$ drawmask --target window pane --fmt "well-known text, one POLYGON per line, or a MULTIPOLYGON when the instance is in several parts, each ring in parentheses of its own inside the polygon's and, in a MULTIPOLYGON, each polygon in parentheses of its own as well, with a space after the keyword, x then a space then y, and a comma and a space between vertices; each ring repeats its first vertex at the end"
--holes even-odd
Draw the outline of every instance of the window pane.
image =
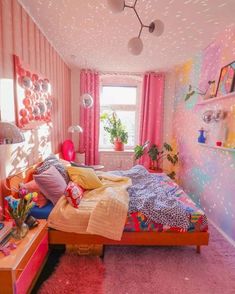
POLYGON ((136 103, 136 96, 137 88, 135 87, 130 87, 110 86, 103 86, 102 89, 101 102, 100 100, 101 105, 119 104, 126 105, 135 105, 136 103))

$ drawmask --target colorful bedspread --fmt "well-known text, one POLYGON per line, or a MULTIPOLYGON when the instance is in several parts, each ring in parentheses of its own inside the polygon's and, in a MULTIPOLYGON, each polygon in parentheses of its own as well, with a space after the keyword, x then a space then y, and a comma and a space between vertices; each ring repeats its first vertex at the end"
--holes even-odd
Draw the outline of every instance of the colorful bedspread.
POLYGON ((196 206, 186 193, 174 182, 170 178, 164 174, 160 175, 154 174, 150 174, 146 169, 141 166, 136 166, 129 171, 114 172, 116 173, 130 177, 132 179, 133 185, 128 189, 130 200, 129 210, 124 231, 155 231, 159 232, 168 231, 175 231, 179 232, 192 231, 207 231, 208 227, 206 217, 202 210, 196 206), (152 210, 149 213, 148 209, 152 210))

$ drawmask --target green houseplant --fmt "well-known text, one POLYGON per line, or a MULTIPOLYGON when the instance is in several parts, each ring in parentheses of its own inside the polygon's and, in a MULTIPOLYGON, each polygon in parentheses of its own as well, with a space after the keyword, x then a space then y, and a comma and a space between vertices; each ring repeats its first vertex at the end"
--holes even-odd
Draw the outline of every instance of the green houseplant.
MULTIPOLYGON (((148 149, 147 153, 151 160, 151 164, 149 168, 153 170, 157 170, 161 171, 160 165, 165 157, 174 167, 177 163, 179 159, 178 157, 178 153, 175 153, 171 145, 165 142, 162 147, 163 148, 160 148, 155 144, 150 145, 149 149, 148 149)), ((146 145, 147 141, 142 145, 136 145, 134 149, 135 156, 135 160, 137 160, 142 157, 145 153, 146 145)), ((175 173, 174 171, 168 174, 173 180, 175 177, 175 173)))
POLYGON ((103 113, 100 118, 101 120, 104 124, 104 129, 110 136, 110 142, 114 145, 115 151, 123 151, 124 149, 124 144, 127 144, 128 140, 128 133, 125 128, 125 127, 115 112, 110 113, 112 114, 107 113, 103 113))

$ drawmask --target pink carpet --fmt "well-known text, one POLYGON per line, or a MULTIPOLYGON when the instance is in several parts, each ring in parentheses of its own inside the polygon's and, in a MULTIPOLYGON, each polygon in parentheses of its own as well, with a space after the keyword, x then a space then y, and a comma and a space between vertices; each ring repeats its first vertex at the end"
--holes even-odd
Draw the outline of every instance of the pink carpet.
POLYGON ((80 257, 73 258, 68 262, 65 255, 62 259, 58 268, 58 276, 56 273, 44 284, 40 293, 51 293, 55 294, 59 293, 120 294, 214 294, 235 294, 235 248, 226 241, 220 233, 210 226, 211 237, 209 247, 202 247, 201 254, 195 254, 195 247, 141 247, 107 246, 105 250, 105 256, 103 261, 105 274, 102 266, 102 262, 96 259, 80 257), (61 267, 64 261, 68 264, 61 267), (55 285, 59 285, 55 291, 55 285), (73 265, 74 269, 69 270, 73 265), (49 280, 53 280, 52 284, 49 280), (74 293, 72 289, 76 289, 74 293))
POLYGON ((104 292, 103 288, 104 276, 104 267, 99 257, 82 257, 71 254, 66 254, 61 257, 59 264, 54 272, 47 281, 44 282, 38 293, 43 294, 93 294, 103 294, 104 292))

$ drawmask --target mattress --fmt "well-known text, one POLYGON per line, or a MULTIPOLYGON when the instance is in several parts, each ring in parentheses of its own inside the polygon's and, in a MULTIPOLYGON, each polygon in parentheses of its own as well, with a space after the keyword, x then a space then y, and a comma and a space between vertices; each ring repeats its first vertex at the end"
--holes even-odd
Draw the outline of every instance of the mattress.
MULTIPOLYGON (((142 166, 136 166, 127 171, 116 171, 115 173, 124 176, 131 177, 132 181, 132 185, 128 189, 130 199, 129 206, 129 210, 124 228, 124 231, 131 232, 151 231, 158 232, 204 232, 208 230, 207 218, 204 213, 180 187, 165 174, 157 175, 151 174, 142 166), (149 206, 146 214, 142 207, 145 207, 145 196, 149 201, 149 195, 154 201, 150 210, 149 206), (162 206, 165 214, 165 210, 171 218, 169 221, 164 219, 165 222, 161 222, 161 218, 159 216, 162 212, 162 206), (182 216, 177 212, 183 213, 186 226, 177 226, 179 222, 174 220, 182 216), (159 210, 151 210, 155 208, 155 204, 163 203, 159 210), (162 191, 165 191, 163 202, 161 200, 162 191), (139 203, 140 210, 135 208, 135 203, 139 203), (180 207, 180 211, 175 210, 175 206, 180 207), (147 214, 151 211, 151 217, 147 214), (174 201, 169 203, 168 205, 168 201, 174 201)), ((43 218, 47 219, 53 207, 52 203, 49 202, 46 206, 42 208, 34 207, 31 212, 31 215, 37 218, 43 218)))
MULTIPOLYGON (((141 232, 145 231, 154 232, 185 232, 181 228, 171 227, 153 222, 152 221, 148 221, 146 216, 140 212, 135 212, 133 213, 128 213, 127 219, 125 224, 124 231, 129 232, 141 232)), ((189 213, 190 220, 190 224, 187 231, 190 232, 194 232, 198 231, 202 232, 206 232, 208 229, 207 219, 203 211, 194 204, 194 203, 189 197, 183 190, 179 191, 179 200, 185 205, 186 209, 189 213)), ((31 215, 38 219, 47 219, 50 213, 53 208, 53 204, 49 201, 48 204, 42 208, 37 207, 35 206, 31 211, 31 215)))

